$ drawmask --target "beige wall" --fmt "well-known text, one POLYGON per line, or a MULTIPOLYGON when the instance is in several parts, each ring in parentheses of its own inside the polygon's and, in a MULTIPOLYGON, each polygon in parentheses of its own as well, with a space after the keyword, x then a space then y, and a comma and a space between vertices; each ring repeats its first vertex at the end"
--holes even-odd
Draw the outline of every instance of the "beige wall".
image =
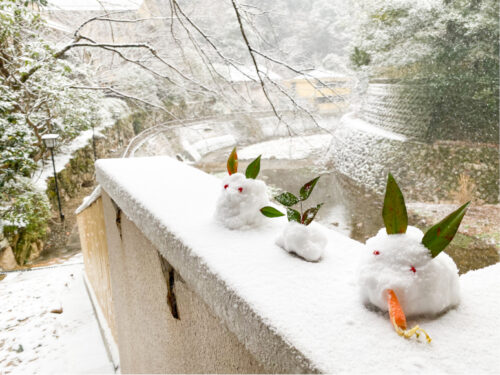
POLYGON ((271 372, 257 361, 228 329, 222 323, 178 275, 174 273, 175 283, 174 289, 180 320, 174 319, 167 303, 167 283, 163 272, 159 253, 130 220, 116 207, 107 194, 103 192, 103 203, 109 252, 109 262, 121 369, 121 373, 254 373, 271 372))
POLYGON ((106 319, 115 341, 117 337, 114 318, 109 267, 109 262, 102 199, 98 198, 95 202, 77 215, 77 220, 85 267, 85 272, 95 294, 100 307, 106 319))

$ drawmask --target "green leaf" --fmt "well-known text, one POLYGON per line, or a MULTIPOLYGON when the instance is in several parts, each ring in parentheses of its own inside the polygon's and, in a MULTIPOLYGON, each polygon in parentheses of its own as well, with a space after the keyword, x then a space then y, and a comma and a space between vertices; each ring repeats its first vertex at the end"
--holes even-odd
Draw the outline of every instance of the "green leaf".
POLYGON ((408 218, 404 198, 402 193, 394 178, 390 172, 388 178, 382 214, 387 234, 392 234, 405 233, 408 225, 408 218))
POLYGON ((234 147, 227 161, 227 168, 229 175, 232 175, 233 173, 237 173, 238 165, 238 160, 236 151, 236 147, 234 147))
POLYGON ((319 176, 308 182, 301 187, 300 192, 300 200, 304 201, 305 200, 309 197, 315 186, 320 176, 319 176))
POLYGON ((274 199, 283 205, 288 207, 291 206, 292 206, 299 202, 299 200, 294 194, 287 192, 285 192, 275 197, 274 199))
POLYGON ((254 179, 258 176, 260 169, 260 163, 261 155, 259 155, 256 159, 249 164, 245 172, 246 178, 254 179))
POLYGON ((323 204, 322 202, 315 207, 310 208, 305 211, 302 217, 302 224, 306 225, 306 226, 310 224, 314 219, 319 210, 323 204))
POLYGON ((425 234, 422 240, 422 244, 428 248, 433 258, 437 256, 453 239, 466 212, 470 202, 468 202, 456 210, 428 230, 425 234))
POLYGON ((301 215, 298 211, 291 208, 287 207, 287 215, 288 221, 296 221, 297 223, 301 223, 301 215))
POLYGON ((260 211, 264 216, 272 218, 277 217, 284 216, 284 214, 278 210, 273 207, 269 206, 266 206, 262 208, 261 207, 260 211))

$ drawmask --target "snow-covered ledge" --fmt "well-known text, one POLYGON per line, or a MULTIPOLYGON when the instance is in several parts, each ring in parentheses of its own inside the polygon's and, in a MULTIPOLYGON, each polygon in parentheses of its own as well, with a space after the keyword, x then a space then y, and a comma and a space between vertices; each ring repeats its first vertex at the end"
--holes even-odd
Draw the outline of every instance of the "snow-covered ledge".
MULTIPOLYGON (((107 230, 114 304, 122 303, 123 309, 115 307, 122 371, 142 372, 169 371, 169 367, 148 367, 147 363, 170 360, 168 352, 187 357, 186 362, 209 357, 220 362, 234 362, 236 367, 193 367, 200 372, 307 372, 392 373, 413 372, 490 373, 500 370, 498 347, 500 340, 500 302, 500 264, 460 277, 462 301, 459 307, 436 319, 419 319, 418 323, 430 333, 433 339, 432 344, 403 339, 395 334, 386 315, 367 310, 360 301, 356 277, 359 255, 364 249, 364 245, 329 230, 329 242, 322 261, 318 263, 309 263, 287 253, 273 243, 286 220, 270 219, 268 226, 259 230, 233 231, 224 228, 213 220, 215 203, 221 188, 219 179, 167 157, 110 159, 97 161, 97 178, 102 187, 107 230), (212 338, 210 329, 193 333, 195 338, 207 344, 202 348, 180 344, 177 335, 169 342, 172 331, 157 329, 159 322, 154 313, 155 300, 134 294, 147 295, 154 286, 144 285, 136 291, 135 286, 147 282, 150 276, 135 270, 134 263, 141 270, 158 265, 149 254, 155 248, 175 271, 175 277, 181 280, 175 293, 183 293, 183 287, 208 306, 208 310, 259 363, 240 366, 238 360, 219 357, 232 349, 220 351, 209 346, 221 342, 220 338, 212 338), (133 356, 143 344, 148 358, 127 358, 126 362, 134 361, 146 363, 142 368, 124 365, 124 355, 133 356), (143 331, 136 334, 134 343, 125 343, 126 331, 139 320, 143 320, 143 331), (126 316, 125 312, 136 300, 142 304, 126 316), (168 345, 181 345, 184 350, 171 351, 168 345), (212 357, 188 350, 215 352, 212 357), (118 267, 128 257, 133 257, 132 263, 118 267), (143 343, 141 334, 147 335, 149 342, 143 343)), ((172 330, 179 329, 184 319, 205 319, 187 311, 189 305, 178 298, 178 308, 181 320, 169 324, 172 330)), ((188 372, 194 368, 188 366, 173 369, 179 372, 188 372)), ((188 328, 184 328, 188 340, 190 336, 188 328)))

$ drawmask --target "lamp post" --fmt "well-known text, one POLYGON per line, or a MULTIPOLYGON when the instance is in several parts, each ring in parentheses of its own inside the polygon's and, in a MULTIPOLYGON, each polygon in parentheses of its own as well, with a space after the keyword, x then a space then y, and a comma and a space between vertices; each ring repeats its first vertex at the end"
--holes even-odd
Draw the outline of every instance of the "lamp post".
POLYGON ((42 140, 44 143, 45 147, 49 149, 51 153, 51 157, 53 166, 55 184, 55 188, 57 197, 59 212, 61 222, 65 221, 64 220, 64 215, 62 212, 61 204, 58 186, 56 171, 54 157, 53 150, 55 147, 57 142, 58 134, 47 134, 42 136, 42 140))

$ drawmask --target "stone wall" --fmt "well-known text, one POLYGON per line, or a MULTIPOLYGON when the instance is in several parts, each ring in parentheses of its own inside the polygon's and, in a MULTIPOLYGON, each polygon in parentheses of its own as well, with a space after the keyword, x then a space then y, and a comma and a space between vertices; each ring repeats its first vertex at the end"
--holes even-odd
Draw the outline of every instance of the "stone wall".
POLYGON ((497 203, 499 196, 499 150, 497 145, 457 142, 437 142, 430 144, 410 140, 404 141, 388 138, 376 133, 350 127, 348 122, 344 121, 341 127, 336 130, 332 147, 327 159, 327 166, 338 171, 359 183, 381 194, 385 189, 387 175, 389 171, 396 177, 408 200, 433 202, 440 201, 455 201, 464 179, 470 182, 469 188, 476 199, 488 203, 497 203))
MULTIPOLYGON (((93 185, 95 181, 94 153, 91 139, 86 146, 76 151, 71 159, 64 169, 57 174, 59 191, 63 200, 67 201, 71 198, 75 197, 82 187, 88 187, 93 185)), ((133 116, 127 119, 118 120, 115 125, 102 131, 102 135, 95 137, 96 158, 119 157, 122 149, 135 134, 133 116)), ((50 177, 47 182, 47 194, 54 208, 57 208, 57 199, 55 189, 54 178, 50 177)))

